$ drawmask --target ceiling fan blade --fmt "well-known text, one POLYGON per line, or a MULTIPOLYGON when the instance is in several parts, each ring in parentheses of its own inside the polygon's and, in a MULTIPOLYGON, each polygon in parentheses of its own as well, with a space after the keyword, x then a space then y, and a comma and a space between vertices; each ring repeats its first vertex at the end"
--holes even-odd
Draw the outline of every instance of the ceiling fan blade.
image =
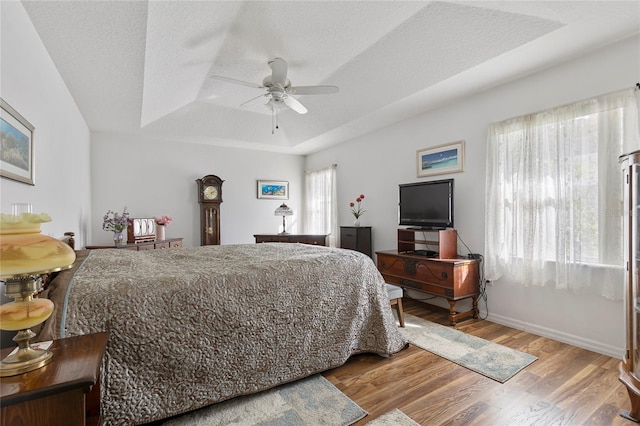
POLYGON ((264 89, 265 87, 263 86, 248 82, 231 78, 216 75, 212 75, 211 78, 235 84, 243 85, 246 86, 259 89, 264 89))
POLYGON ((284 103, 290 108, 296 112, 300 114, 305 114, 308 112, 307 108, 303 106, 300 102, 291 96, 288 96, 284 97, 284 103))
POLYGON ((339 88, 336 86, 295 86, 297 87, 292 87, 287 90, 288 93, 302 95, 327 94, 333 94, 338 92, 339 88))
POLYGON ((250 99, 247 101, 241 104, 240 107, 243 107, 250 106, 250 105, 258 103, 257 101, 266 96, 268 95, 266 94, 262 94, 260 95, 250 99))
POLYGON ((278 84, 283 87, 286 86, 288 66, 286 61, 281 58, 277 57, 268 63, 272 70, 272 84, 278 84))

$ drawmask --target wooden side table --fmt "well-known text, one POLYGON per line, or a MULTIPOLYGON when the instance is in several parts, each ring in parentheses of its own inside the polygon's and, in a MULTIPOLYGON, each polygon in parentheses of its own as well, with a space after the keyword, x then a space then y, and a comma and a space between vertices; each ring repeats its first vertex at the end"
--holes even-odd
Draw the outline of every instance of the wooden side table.
MULTIPOLYGON (((61 426, 74 425, 99 425, 101 420, 100 403, 100 370, 108 339, 106 332, 55 340, 49 350, 54 353, 51 363, 37 370, 19 375, 2 378, 0 382, 0 413, 2 426, 17 425, 61 426)), ((1 351, 3 359, 13 348, 8 348, 1 351)))

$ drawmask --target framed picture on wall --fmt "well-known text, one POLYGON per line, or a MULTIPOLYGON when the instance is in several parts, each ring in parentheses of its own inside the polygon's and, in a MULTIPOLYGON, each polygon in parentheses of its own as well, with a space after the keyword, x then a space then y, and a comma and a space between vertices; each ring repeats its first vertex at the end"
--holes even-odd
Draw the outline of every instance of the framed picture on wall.
POLYGON ((28 184, 34 185, 33 162, 33 137, 34 127, 21 115, 6 102, 0 98, 0 176, 28 184))
POLYGON ((289 199, 289 183, 286 181, 264 180, 257 180, 257 197, 260 199, 289 199))
POLYGON ((464 171, 464 140, 452 143, 424 149, 417 151, 417 177, 423 177, 444 174, 460 172, 464 171))

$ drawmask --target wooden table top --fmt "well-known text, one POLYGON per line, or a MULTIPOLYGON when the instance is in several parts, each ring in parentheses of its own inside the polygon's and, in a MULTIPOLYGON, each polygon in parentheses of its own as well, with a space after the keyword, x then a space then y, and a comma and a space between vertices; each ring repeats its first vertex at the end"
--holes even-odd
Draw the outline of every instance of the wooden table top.
MULTIPOLYGON (((0 378, 0 406, 10 405, 79 387, 90 389, 96 382, 99 376, 102 358, 106 349, 108 336, 106 332, 105 332, 54 340, 49 350, 53 353, 52 361, 42 368, 14 376, 0 378)), ((0 353, 4 359, 14 348, 5 348, 0 353)))

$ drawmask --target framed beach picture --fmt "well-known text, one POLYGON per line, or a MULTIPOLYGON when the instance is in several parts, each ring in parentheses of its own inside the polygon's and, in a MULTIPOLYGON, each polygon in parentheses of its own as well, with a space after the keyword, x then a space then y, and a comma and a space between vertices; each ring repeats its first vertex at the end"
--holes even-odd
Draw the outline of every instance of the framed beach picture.
POLYGON ((261 199, 289 199, 289 183, 286 181, 262 180, 257 180, 257 197, 261 199))
POLYGON ((417 177, 423 177, 444 174, 460 172, 464 171, 464 140, 452 143, 424 149, 417 151, 417 177))
POLYGON ((33 135, 34 127, 21 115, 6 102, 0 98, 0 176, 28 184, 34 185, 33 162, 33 135))

